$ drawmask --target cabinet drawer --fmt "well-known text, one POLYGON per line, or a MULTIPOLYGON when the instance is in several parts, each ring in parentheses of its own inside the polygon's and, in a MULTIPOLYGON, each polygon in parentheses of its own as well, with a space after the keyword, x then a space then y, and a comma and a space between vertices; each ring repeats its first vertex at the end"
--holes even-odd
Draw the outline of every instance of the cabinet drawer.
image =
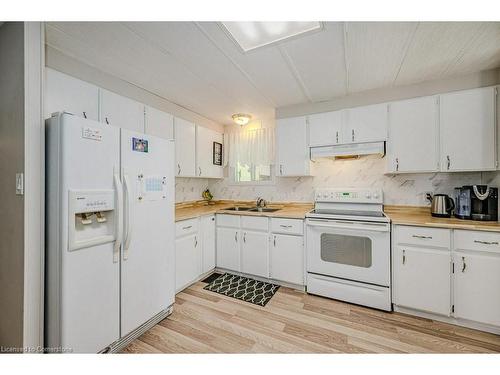
POLYGON ((303 235, 303 220, 295 219, 289 219, 271 218, 271 231, 274 233, 281 233, 290 234, 303 235))
POLYGON ((198 230, 198 218, 194 218, 194 219, 185 220, 176 222, 175 225, 175 230, 176 238, 184 236, 192 233, 196 233, 198 230))
POLYGON ((240 215, 221 214, 217 214, 216 216, 216 220, 217 226, 231 227, 235 228, 239 228, 240 224, 240 215))
POLYGON ((265 217, 242 216, 241 217, 241 228, 244 229, 248 229, 264 231, 268 232, 268 224, 269 218, 265 217))
POLYGON ((397 225, 395 232, 395 242, 401 244, 407 244, 419 246, 432 247, 450 248, 451 232, 447 229, 432 228, 411 226, 401 226, 397 225))
POLYGON ((458 230, 454 230, 454 249, 459 250, 471 250, 489 252, 500 253, 500 233, 480 231, 458 230))

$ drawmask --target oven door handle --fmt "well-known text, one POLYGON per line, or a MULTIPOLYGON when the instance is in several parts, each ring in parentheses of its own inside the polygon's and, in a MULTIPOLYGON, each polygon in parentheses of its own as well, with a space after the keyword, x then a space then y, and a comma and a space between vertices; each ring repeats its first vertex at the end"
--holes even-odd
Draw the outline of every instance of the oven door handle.
MULTIPOLYGON (((360 224, 356 223, 350 224, 342 223, 334 221, 328 221, 328 224, 319 224, 313 221, 315 220, 310 220, 307 225, 314 227, 319 227, 333 229, 341 229, 360 230, 382 232, 388 232, 390 227, 386 224, 364 224, 366 223, 360 224)), ((321 221, 326 223, 327 221, 321 221)))

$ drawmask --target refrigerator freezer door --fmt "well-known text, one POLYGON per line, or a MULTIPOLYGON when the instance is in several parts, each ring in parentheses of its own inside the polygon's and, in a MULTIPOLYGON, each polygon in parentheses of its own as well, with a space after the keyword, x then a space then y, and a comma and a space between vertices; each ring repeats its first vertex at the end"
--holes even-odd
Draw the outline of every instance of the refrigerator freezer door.
POLYGON ((174 261, 174 181, 173 169, 175 157, 173 142, 156 137, 121 129, 121 138, 122 179, 124 187, 124 230, 121 263, 121 335, 124 336, 172 304, 174 299, 175 274, 174 261))
POLYGON ((68 348, 75 352, 97 353, 119 338, 119 262, 113 262, 114 241, 91 240, 117 234, 118 230, 115 219, 118 202, 112 202, 117 196, 114 175, 119 169, 119 129, 67 114, 50 120, 47 135, 47 228, 47 319, 46 346, 68 348), (81 239, 81 246, 71 248, 68 233, 71 226, 74 235, 81 239), (74 192, 85 192, 79 195, 74 192))

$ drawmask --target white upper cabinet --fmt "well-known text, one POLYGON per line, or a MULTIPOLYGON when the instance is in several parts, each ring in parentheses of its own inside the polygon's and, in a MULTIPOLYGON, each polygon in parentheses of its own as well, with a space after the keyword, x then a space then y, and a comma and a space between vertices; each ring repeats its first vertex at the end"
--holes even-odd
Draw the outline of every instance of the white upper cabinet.
POLYGON ((439 121, 438 97, 432 96, 391 103, 389 109, 389 138, 387 144, 387 172, 398 173, 435 172, 439 170, 439 156, 438 152, 439 142, 438 119, 439 121))
MULTIPOLYGON (((214 164, 214 143, 223 144, 223 134, 217 132, 211 129, 196 125, 196 177, 213 178, 223 178, 223 167, 218 165, 214 164)), ((180 147, 184 146, 181 143, 180 147)))
POLYGON ((345 112, 345 123, 343 135, 343 143, 360 143, 381 141, 385 141, 387 137, 388 109, 388 103, 372 105, 347 109, 345 112))
POLYGON ((300 117, 281 119, 277 120, 276 126, 277 148, 277 158, 276 175, 280 177, 291 176, 306 176, 310 175, 310 162, 308 142, 308 134, 306 117, 302 116, 300 117))
POLYGON ((45 105, 44 114, 45 118, 49 118, 54 112, 60 112, 65 111, 75 115, 97 121, 99 117, 99 88, 93 85, 52 69, 46 67, 45 90, 45 105))
POLYGON ((100 121, 108 124, 138 132, 144 133, 144 105, 129 98, 124 97, 109 91, 102 89, 100 91, 100 121))
POLYGON ((441 171, 459 171, 492 170, 496 169, 495 106, 496 89, 489 87, 445 94, 440 96, 440 129, 441 171))
POLYGON ((175 150, 176 156, 176 166, 175 175, 179 177, 195 177, 196 149, 196 128, 195 124, 179 118, 175 118, 174 121, 175 150))
POLYGON ((166 139, 174 139, 174 129, 173 116, 170 114, 159 110, 152 107, 146 106, 145 111, 145 133, 156 136, 166 139))
POLYGON ((333 145, 342 143, 343 111, 335 111, 333 112, 319 113, 308 116, 309 132, 309 146, 311 147, 333 145))

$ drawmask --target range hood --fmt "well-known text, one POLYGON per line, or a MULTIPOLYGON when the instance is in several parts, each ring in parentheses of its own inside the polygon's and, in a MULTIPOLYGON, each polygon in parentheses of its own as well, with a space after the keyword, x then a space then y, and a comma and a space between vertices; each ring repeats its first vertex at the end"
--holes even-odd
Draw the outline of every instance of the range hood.
POLYGON ((315 147, 310 147, 310 157, 312 161, 319 158, 342 158, 355 157, 364 155, 377 154, 383 157, 385 154, 385 142, 358 143, 315 147))

